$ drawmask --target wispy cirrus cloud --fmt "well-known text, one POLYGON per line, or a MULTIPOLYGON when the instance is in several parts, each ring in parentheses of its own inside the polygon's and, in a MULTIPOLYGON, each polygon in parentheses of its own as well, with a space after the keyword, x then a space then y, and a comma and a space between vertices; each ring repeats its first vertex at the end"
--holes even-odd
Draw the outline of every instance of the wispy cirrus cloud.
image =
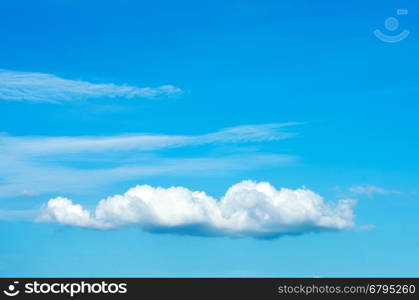
POLYGON ((285 124, 269 124, 240 126, 200 135, 179 135, 137 134, 110 136, 37 137, 14 137, 6 135, 0 135, 0 189, 0 196, 21 195, 33 195, 51 192, 81 192, 117 182, 160 175, 171 176, 175 175, 212 174, 217 171, 228 172, 288 164, 296 160, 294 156, 288 155, 258 152, 242 153, 228 153, 228 155, 207 155, 203 152, 197 156, 171 156, 166 153, 164 157, 160 155, 159 150, 175 148, 198 146, 215 146, 225 144, 235 144, 258 143, 284 139, 294 136, 287 128, 298 123, 289 123, 285 124))
POLYGON ((366 195, 369 197, 371 197, 375 195, 380 195, 403 194, 399 191, 395 190, 390 190, 382 188, 377 186, 371 185, 358 185, 356 186, 352 186, 349 191, 352 193, 362 195, 366 195))
POLYGON ((1 210, 0 208, 0 221, 5 221, 12 220, 16 221, 17 220, 32 220, 38 216, 39 216, 39 211, 37 210, 1 210))
POLYGON ((43 160, 35 162, 30 160, 17 162, 11 160, 0 162, 0 176, 2 180, 0 187, 0 197, 15 196, 30 196, 48 193, 87 193, 93 190, 116 183, 134 179, 139 180, 159 176, 171 177, 176 176, 204 176, 230 173, 261 168, 289 165, 295 161, 296 157, 289 155, 256 153, 252 154, 242 154, 214 157, 174 158, 148 157, 142 160, 132 162, 118 161, 113 161, 114 167, 88 168, 81 168, 48 162, 48 156, 43 160))
POLYGON ((15 101, 49 102, 54 103, 76 100, 92 99, 97 98, 126 98, 130 99, 137 98, 153 98, 159 96, 168 96, 182 93, 181 89, 172 85, 164 85, 156 87, 138 87, 126 85, 119 85, 111 83, 94 83, 86 81, 65 79, 52 74, 29 72, 20 72, 0 69, 0 99, 4 100, 15 101))
POLYGON ((281 124, 268 124, 239 126, 225 129, 212 133, 200 135, 170 135, 148 134, 128 134, 112 136, 89 136, 57 137, 11 137, 7 135, 0 135, 0 152, 13 152, 14 154, 37 155, 60 154, 86 152, 123 151, 129 151, 133 150, 144 151, 151 151, 166 148, 173 148, 202 145, 272 141, 290 138, 296 135, 286 129, 300 123, 283 123, 281 124))
POLYGON ((334 204, 326 203, 321 196, 307 189, 290 190, 285 188, 277 189, 268 182, 243 181, 230 187, 222 198, 218 200, 200 191, 192 191, 183 187, 175 187, 165 188, 142 185, 129 189, 125 194, 112 196, 100 201, 93 212, 78 204, 74 204, 70 199, 62 197, 50 199, 43 209, 37 221, 55 222, 60 224, 88 228, 107 229, 130 225, 137 225, 147 231, 207 236, 256 237, 274 237, 286 234, 296 234, 329 230, 342 230, 352 227, 354 218, 353 209, 355 202, 351 200, 341 200, 334 204))

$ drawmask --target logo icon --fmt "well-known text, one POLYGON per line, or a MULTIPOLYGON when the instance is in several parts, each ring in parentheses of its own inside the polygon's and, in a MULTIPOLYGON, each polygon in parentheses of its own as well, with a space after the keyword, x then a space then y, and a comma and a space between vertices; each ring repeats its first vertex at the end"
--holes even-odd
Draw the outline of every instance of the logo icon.
POLYGON ((18 295, 20 291, 16 289, 16 285, 20 284, 19 283, 19 281, 14 281, 14 283, 9 285, 7 290, 5 290, 3 291, 5 295, 9 296, 13 296, 11 297, 18 295))
MULTIPOLYGON (((410 32, 409 30, 404 30, 398 34, 392 35, 386 34, 381 31, 382 30, 377 29, 372 33, 379 39, 384 42, 391 43, 396 43, 401 41, 405 39, 409 36, 410 32)), ((384 26, 389 32, 393 32, 397 30, 399 27, 399 21, 397 18, 393 17, 388 17, 384 22, 384 26)), ((397 15, 406 15, 408 14, 408 10, 406 9, 398 9, 397 11, 397 15)))

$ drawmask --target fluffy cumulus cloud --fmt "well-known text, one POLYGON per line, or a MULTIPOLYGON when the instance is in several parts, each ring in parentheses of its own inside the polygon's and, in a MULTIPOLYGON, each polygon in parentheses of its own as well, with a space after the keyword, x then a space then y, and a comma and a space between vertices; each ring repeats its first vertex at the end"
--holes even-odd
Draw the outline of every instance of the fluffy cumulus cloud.
POLYGON ((20 72, 5 70, 0 70, 0 99, 13 101, 20 100, 24 100, 36 102, 56 102, 94 98, 152 98, 158 96, 164 96, 182 93, 181 89, 171 85, 165 85, 157 87, 138 87, 126 85, 119 85, 111 83, 93 83, 85 81, 65 79, 51 74, 38 73, 20 72))
POLYGON ((49 201, 43 215, 42 214, 39 218, 40 221, 51 221, 53 220, 65 225, 70 225, 82 227, 101 228, 107 227, 102 223, 96 220, 91 216, 90 212, 84 209, 81 205, 75 204, 69 199, 62 197, 57 197, 49 201))
POLYGON ((68 199, 60 197, 49 200, 42 210, 39 221, 55 222, 66 225, 100 229, 107 229, 130 225, 137 225, 145 230, 153 232, 166 232, 208 236, 257 237, 273 237, 285 234, 294 234, 330 230, 341 230, 352 227, 354 223, 353 206, 355 201, 349 200, 341 200, 336 203, 326 203, 321 196, 305 188, 293 190, 285 188, 277 189, 268 182, 243 181, 230 187, 222 198, 218 200, 200 191, 192 191, 183 187, 175 187, 165 188, 146 185, 140 185, 130 189, 124 195, 117 195, 101 200, 92 213, 68 199))

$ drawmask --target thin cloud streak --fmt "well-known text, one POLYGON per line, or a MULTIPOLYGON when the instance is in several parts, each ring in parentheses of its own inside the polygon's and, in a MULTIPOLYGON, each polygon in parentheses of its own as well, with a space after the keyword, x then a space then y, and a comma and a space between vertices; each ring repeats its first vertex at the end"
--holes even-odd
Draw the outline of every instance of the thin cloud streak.
POLYGON ((256 151, 248 152, 241 152, 240 148, 234 152, 228 154, 208 155, 203 154, 186 157, 167 157, 167 151, 164 157, 157 150, 185 147, 204 146, 208 147, 229 144, 241 144, 266 142, 290 138, 295 135, 285 129, 298 123, 288 123, 286 124, 270 124, 239 126, 201 135, 167 135, 145 134, 96 137, 13 137, 6 135, 0 135, 0 179, 0 197, 11 196, 29 196, 55 192, 80 193, 114 183, 160 175, 169 176, 223 174, 244 170, 292 164, 297 158, 292 155, 285 155, 274 153, 265 153, 256 151))
POLYGON ((6 135, 0 136, 0 152, 12 152, 16 154, 31 155, 43 155, 73 153, 86 152, 120 151, 129 151, 133 150, 144 151, 149 151, 170 148, 211 144, 238 143, 272 141, 290 138, 296 134, 285 131, 287 127, 298 125, 300 123, 284 123, 282 124, 267 124, 240 126, 229 128, 212 133, 192 136, 176 135, 136 134, 98 137, 98 136, 56 137, 11 137, 6 135))
POLYGON ((39 210, 0 210, 0 221, 11 221, 9 220, 18 221, 23 220, 27 221, 32 220, 39 215, 39 210))
POLYGON ((136 179, 141 179, 159 176, 205 176, 219 174, 230 174, 235 172, 260 168, 288 165, 296 161, 296 157, 289 155, 263 154, 254 154, 204 158, 176 158, 166 159, 158 157, 147 162, 102 169, 80 169, 45 163, 22 162, 18 163, 8 162, 0 163, 0 175, 4 181, 0 186, 0 197, 13 196, 28 196, 49 193, 84 193, 90 190, 105 187, 111 184, 136 179))
POLYGON ((362 195, 366 195, 369 197, 371 197, 377 194, 378 195, 391 195, 398 194, 398 195, 402 194, 402 192, 395 190, 389 190, 379 187, 372 185, 357 185, 359 186, 355 186, 351 187, 349 191, 352 193, 362 195))
POLYGON ((21 72, 5 70, 0 70, 0 99, 11 101, 21 101, 44 102, 55 103, 78 100, 102 98, 125 98, 129 99, 140 98, 152 98, 160 96, 169 96, 182 93, 181 89, 172 85, 165 85, 157 87, 138 87, 126 85, 119 85, 111 83, 92 83, 87 81, 64 79, 52 74, 21 72))

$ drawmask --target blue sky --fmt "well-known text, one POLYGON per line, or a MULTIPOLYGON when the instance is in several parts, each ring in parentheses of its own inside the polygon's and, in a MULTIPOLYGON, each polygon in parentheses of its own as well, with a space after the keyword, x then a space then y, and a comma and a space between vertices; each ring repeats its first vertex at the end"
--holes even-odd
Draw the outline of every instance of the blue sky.
POLYGON ((418 82, 419 77, 418 4, 413 1, 352 1, 348 3, 333 1, 113 1, 18 1, 0 4, 0 113, 0 276, 417 276, 419 245, 419 159, 418 82), (377 28, 390 36, 409 29, 409 37, 397 43, 386 43, 372 34, 377 28), (384 27, 384 20, 396 16, 401 26, 392 33, 384 27), (408 9, 408 15, 397 15, 397 9, 408 9))

